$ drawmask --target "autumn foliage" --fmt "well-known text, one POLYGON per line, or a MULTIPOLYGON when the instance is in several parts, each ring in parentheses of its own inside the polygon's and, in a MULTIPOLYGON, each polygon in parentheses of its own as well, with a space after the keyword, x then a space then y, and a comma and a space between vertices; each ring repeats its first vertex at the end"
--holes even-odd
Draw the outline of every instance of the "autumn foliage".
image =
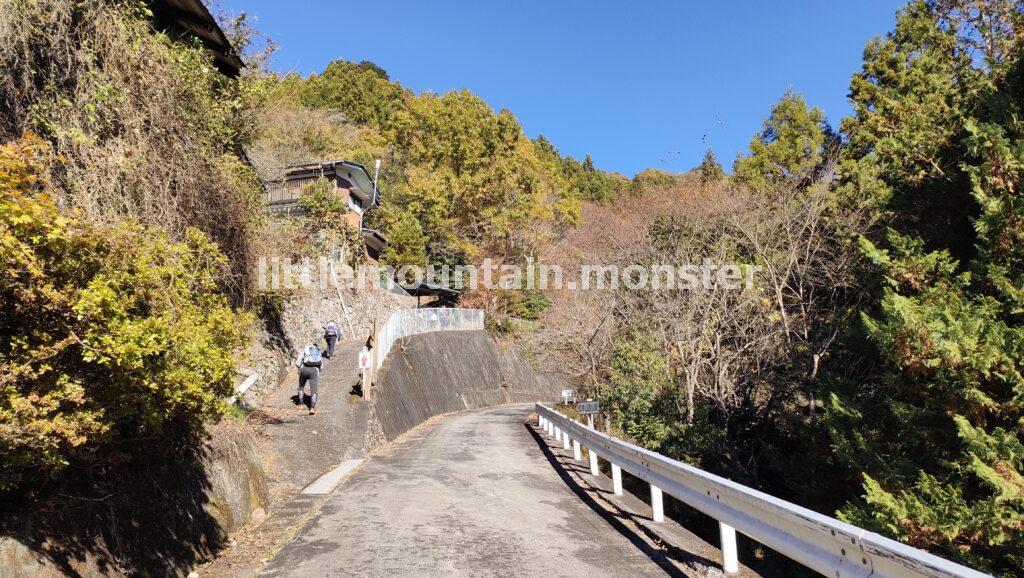
POLYGON ((32 137, 0 146, 0 260, 4 273, 0 280, 0 491, 45 481, 69 467, 118 459, 115 444, 142 438, 176 438, 180 444, 201 435, 206 421, 221 415, 223 398, 229 394, 234 380, 233 349, 240 344, 248 317, 232 311, 216 282, 225 272, 226 260, 204 234, 191 229, 182 241, 170 240, 165 232, 128 222, 114 227, 95 226, 59 212, 41 175, 44 145, 32 137))

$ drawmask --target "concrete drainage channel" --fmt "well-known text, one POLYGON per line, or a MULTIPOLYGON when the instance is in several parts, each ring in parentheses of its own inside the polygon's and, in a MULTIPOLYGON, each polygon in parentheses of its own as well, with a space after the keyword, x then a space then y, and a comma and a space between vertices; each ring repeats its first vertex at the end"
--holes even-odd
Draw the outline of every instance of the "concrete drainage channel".
POLYGON ((279 505, 271 515, 261 524, 251 529, 252 534, 248 538, 247 543, 251 550, 254 544, 256 549, 247 553, 242 553, 234 560, 224 557, 216 559, 198 572, 190 573, 190 578, 201 576, 216 576, 224 578, 249 577, 258 573, 276 554, 281 548, 294 539, 306 524, 315 516, 332 492, 339 488, 347 478, 366 462, 364 458, 348 459, 324 474, 279 505))
POLYGON ((324 474, 301 491, 301 494, 308 495, 324 495, 329 494, 350 474, 366 461, 363 459, 348 459, 340 465, 324 474))

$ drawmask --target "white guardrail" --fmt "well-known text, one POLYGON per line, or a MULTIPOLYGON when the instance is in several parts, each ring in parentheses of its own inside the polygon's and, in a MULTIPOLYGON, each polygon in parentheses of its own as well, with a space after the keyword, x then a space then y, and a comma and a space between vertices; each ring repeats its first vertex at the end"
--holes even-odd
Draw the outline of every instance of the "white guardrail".
POLYGON ((536 406, 540 427, 568 450, 571 442, 574 459, 581 460, 581 445, 589 449, 591 475, 599 475, 598 456, 611 463, 614 494, 622 494, 621 470, 625 471, 650 484, 654 522, 663 522, 662 491, 719 521, 724 572, 733 573, 739 570, 735 534, 737 530, 770 548, 824 575, 836 578, 859 577, 950 577, 981 578, 987 575, 877 534, 785 501, 599 432, 538 402, 536 406))
POLYGON ((373 369, 380 368, 395 342, 407 336, 436 331, 479 330, 484 329, 484 311, 480 309, 442 308, 424 308, 394 311, 377 331, 373 353, 373 369))

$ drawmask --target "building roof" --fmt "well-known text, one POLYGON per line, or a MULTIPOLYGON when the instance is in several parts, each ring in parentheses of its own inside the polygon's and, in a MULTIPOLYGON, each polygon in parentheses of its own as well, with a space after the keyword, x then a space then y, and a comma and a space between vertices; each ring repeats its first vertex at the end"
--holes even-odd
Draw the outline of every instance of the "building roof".
POLYGON ((239 75, 244 63, 220 26, 201 0, 148 0, 157 26, 178 37, 193 37, 199 39, 211 54, 218 69, 226 76, 235 77, 239 75))
POLYGON ((409 295, 417 297, 426 296, 436 296, 442 298, 453 298, 459 295, 460 291, 455 289, 450 288, 435 284, 424 282, 421 282, 409 285, 401 285, 409 295))
POLYGON ((367 228, 363 228, 361 235, 366 245, 372 249, 378 252, 382 251, 388 242, 386 237, 377 230, 367 228))

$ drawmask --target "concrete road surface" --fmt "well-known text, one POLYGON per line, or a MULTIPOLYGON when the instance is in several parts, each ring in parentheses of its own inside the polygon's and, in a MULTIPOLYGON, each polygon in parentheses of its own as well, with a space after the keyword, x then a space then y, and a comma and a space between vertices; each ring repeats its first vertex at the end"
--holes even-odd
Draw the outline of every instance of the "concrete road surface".
POLYGON ((479 410, 450 415, 412 431, 386 451, 368 461, 337 489, 316 517, 267 566, 262 575, 291 577, 362 576, 624 576, 664 575, 664 571, 627 538, 581 500, 552 467, 523 422, 532 409, 528 404, 479 410))

